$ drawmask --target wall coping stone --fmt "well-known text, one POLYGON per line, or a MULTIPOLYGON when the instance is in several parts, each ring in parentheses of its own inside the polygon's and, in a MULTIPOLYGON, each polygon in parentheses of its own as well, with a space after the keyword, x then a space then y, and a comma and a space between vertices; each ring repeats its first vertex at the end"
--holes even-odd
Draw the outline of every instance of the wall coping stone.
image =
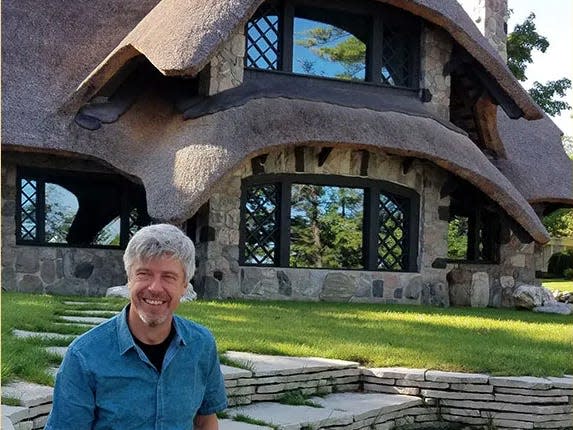
MULTIPOLYGON (((526 376, 515 377, 508 376, 504 377, 490 377, 490 384, 496 386, 500 386, 516 388, 522 388, 544 390, 551 388, 553 384, 551 380, 545 378, 526 376)), ((557 383, 563 383, 558 381, 557 383)))

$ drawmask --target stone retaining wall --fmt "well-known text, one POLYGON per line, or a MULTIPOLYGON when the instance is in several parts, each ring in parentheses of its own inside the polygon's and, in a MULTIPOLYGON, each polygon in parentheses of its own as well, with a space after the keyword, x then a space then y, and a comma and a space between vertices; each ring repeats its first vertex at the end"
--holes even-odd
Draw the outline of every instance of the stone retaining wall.
POLYGON ((470 374, 435 371, 420 369, 380 368, 376 369, 363 369, 363 387, 365 391, 411 395, 421 397, 427 405, 435 407, 438 415, 443 421, 480 426, 490 429, 531 429, 544 428, 560 429, 573 428, 573 377, 556 378, 516 377, 496 377, 483 374, 470 374))
MULTIPOLYGON (((350 429, 369 428, 371 419, 384 424, 381 428, 392 429, 398 426, 409 426, 415 428, 423 423, 445 422, 467 424, 478 428, 502 430, 519 429, 573 429, 573 377, 496 377, 484 374, 472 374, 401 368, 359 368, 355 363, 333 369, 320 369, 314 368, 272 372, 257 372, 222 366, 230 406, 245 405, 256 402, 277 400, 290 391, 299 390, 308 395, 358 391, 408 395, 418 397, 424 402, 381 417, 365 417, 359 422, 338 428, 350 429)), ((19 399, 22 406, 3 406, 2 414, 11 420, 16 430, 43 429, 52 403, 52 388, 26 383, 16 383, 3 388, 3 396, 19 399)))

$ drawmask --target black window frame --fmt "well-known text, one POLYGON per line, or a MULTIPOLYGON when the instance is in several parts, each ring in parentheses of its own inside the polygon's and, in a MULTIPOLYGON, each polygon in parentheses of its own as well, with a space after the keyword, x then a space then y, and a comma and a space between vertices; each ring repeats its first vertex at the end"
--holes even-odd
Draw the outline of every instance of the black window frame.
MULTIPOLYGON (((243 178, 241 186, 241 207, 239 243, 239 264, 243 266, 258 267, 272 267, 295 268, 289 265, 290 251, 290 218, 291 204, 290 197, 293 184, 321 185, 326 186, 360 188, 364 190, 363 247, 363 268, 357 269, 347 268, 308 268, 322 270, 339 270, 393 272, 418 272, 418 261, 420 213, 420 194, 413 189, 394 183, 382 180, 334 175, 304 174, 259 174, 243 178), (248 188, 252 186, 275 184, 278 190, 278 249, 273 264, 253 264, 245 261, 245 250, 246 230, 245 209, 248 188), (401 270, 386 270, 378 268, 379 200, 381 193, 399 198, 407 205, 406 214, 408 228, 405 233, 407 246, 407 258, 406 267, 401 270)), ((295 269, 305 269, 303 266, 295 269)))
MULTIPOLYGON (((118 249, 125 249, 130 238, 130 217, 131 211, 134 207, 133 191, 136 184, 131 183, 125 178, 119 175, 104 173, 29 167, 18 167, 16 174, 16 208, 15 212, 16 240, 17 245, 50 247, 73 248, 118 249), (57 183, 58 178, 68 178, 87 183, 93 181, 112 185, 121 189, 120 198, 120 245, 83 244, 55 243, 45 241, 45 217, 46 213, 45 200, 45 183, 57 183), (37 236, 35 240, 21 239, 22 211, 21 199, 22 193, 22 179, 36 181, 38 196, 36 212, 36 222, 37 236)), ((142 218, 150 221, 146 206, 142 218)), ((139 191, 146 193, 142 185, 139 191)))
POLYGON ((474 195, 474 199, 462 199, 456 200, 452 199, 449 211, 449 222, 456 216, 464 217, 468 219, 468 226, 466 258, 455 258, 447 257, 446 261, 452 263, 485 264, 499 264, 500 260, 500 239, 501 235, 503 214, 493 208, 492 202, 488 199, 483 198, 479 195, 474 195), (480 243, 482 247, 480 250, 480 243))
MULTIPOLYGON (((267 0, 262 4, 249 21, 245 25, 245 68, 249 70, 259 70, 271 73, 280 72, 292 74, 294 25, 295 17, 318 20, 322 17, 326 19, 330 14, 353 14, 368 21, 368 27, 364 43, 366 44, 365 77, 364 81, 351 81, 369 83, 386 87, 418 90, 420 84, 422 19, 399 9, 388 5, 365 1, 315 0, 267 0), (278 12, 278 56, 276 69, 267 69, 248 66, 247 51, 249 47, 248 32, 248 26, 251 20, 262 15, 259 11, 270 7, 278 12), (400 26, 408 37, 409 51, 407 85, 393 85, 384 83, 381 77, 384 51, 384 22, 390 27, 400 26)), ((346 80, 330 77, 322 77, 314 75, 302 74, 300 75, 321 79, 334 79, 346 82, 346 80)))

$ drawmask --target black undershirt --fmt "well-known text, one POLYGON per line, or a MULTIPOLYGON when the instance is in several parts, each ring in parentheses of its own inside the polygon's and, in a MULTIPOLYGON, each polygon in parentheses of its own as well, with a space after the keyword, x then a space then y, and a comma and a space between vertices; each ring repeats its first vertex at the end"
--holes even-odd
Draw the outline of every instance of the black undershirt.
POLYGON ((159 344, 153 345, 147 344, 137 339, 132 332, 132 336, 135 342, 143 351, 146 355, 149 360, 154 366, 158 372, 161 372, 163 360, 166 352, 175 334, 175 329, 173 323, 172 323, 170 332, 166 339, 159 344))

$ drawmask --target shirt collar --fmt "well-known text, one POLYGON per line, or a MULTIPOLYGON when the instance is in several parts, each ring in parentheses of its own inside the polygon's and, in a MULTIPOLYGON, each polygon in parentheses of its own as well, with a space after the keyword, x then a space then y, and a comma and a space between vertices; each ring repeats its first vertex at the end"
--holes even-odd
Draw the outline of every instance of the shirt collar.
MULTIPOLYGON (((117 323, 118 339, 120 354, 122 355, 132 348, 135 348, 136 344, 135 343, 127 322, 127 317, 130 305, 128 303, 117 317, 117 323)), ((173 318, 173 322, 175 330, 175 335, 172 342, 176 345, 180 344, 186 347, 187 343, 180 335, 179 318, 174 315, 173 318)))

